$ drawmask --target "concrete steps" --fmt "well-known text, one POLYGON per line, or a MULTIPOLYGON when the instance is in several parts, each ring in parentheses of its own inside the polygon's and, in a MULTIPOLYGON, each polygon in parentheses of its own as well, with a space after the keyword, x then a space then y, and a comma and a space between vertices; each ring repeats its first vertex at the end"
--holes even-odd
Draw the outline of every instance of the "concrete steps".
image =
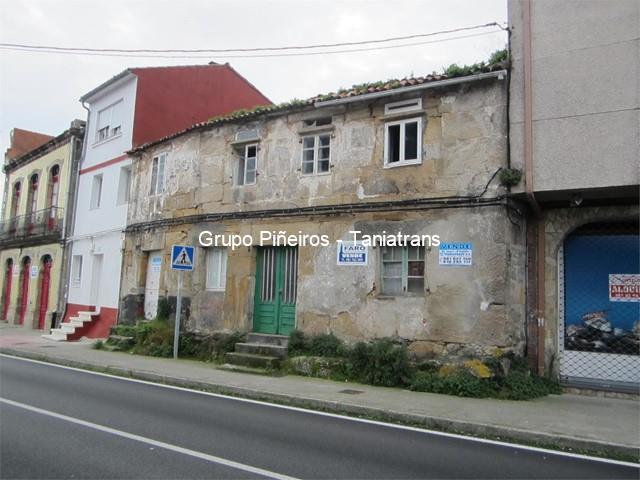
POLYGON ((96 311, 81 311, 74 317, 70 317, 67 322, 62 322, 59 327, 51 330, 50 334, 41 335, 43 338, 55 341, 66 341, 73 337, 77 337, 77 334, 80 333, 85 326, 93 321, 100 313, 96 311))
POLYGON ((231 352, 226 354, 225 358, 228 363, 235 365, 254 368, 271 369, 277 368, 281 360, 277 357, 273 357, 244 353, 231 352))
POLYGON ((282 360, 286 358, 288 346, 288 336, 252 333, 248 333, 246 342, 242 342, 236 343, 234 351, 226 354, 225 359, 230 366, 236 366, 249 368, 268 369, 270 370, 278 368, 282 360))

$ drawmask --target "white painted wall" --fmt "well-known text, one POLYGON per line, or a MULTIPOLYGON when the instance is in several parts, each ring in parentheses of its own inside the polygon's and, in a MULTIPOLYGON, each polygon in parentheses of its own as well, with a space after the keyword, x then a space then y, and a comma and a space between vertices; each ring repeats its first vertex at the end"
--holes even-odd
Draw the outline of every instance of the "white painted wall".
POLYGON ((86 149, 80 168, 76 214, 73 234, 72 255, 83 255, 83 267, 80 285, 70 284, 68 302, 73 304, 92 305, 90 297, 93 261, 93 255, 104 254, 100 282, 100 286, 97 306, 114 308, 118 307, 120 276, 122 259, 123 233, 126 223, 128 204, 118 204, 118 193, 121 168, 132 165, 130 158, 83 173, 82 171, 120 157, 131 148, 135 108, 136 76, 130 76, 89 99, 89 126, 85 137, 86 149), (100 142, 95 141, 97 128, 98 112, 121 100, 121 134, 100 142), (100 207, 92 208, 91 202, 94 179, 95 175, 102 175, 102 185, 100 207))

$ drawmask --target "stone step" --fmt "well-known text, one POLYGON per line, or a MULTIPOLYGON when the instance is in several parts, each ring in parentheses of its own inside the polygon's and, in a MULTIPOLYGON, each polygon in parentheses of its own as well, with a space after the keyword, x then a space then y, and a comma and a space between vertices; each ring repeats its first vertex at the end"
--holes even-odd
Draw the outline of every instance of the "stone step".
POLYGON ((52 329, 50 334, 48 335, 42 335, 42 339, 43 338, 54 341, 66 341, 67 339, 67 334, 62 332, 57 329, 52 329))
POLYGON ((225 358, 228 363, 235 365, 250 367, 255 368, 273 369, 279 367, 280 359, 276 357, 265 356, 246 353, 231 352, 226 354, 225 358))
POLYGON ((56 330, 58 330, 63 333, 67 334, 74 333, 76 330, 76 325, 71 324, 64 322, 66 323, 61 323, 59 328, 56 330))
POLYGON ((286 358, 287 354, 287 348, 286 346, 257 343, 235 343, 235 352, 274 357, 282 359, 286 358))
POLYGON ((258 375, 277 376, 285 376, 285 374, 279 371, 275 370, 268 370, 261 368, 257 368, 242 366, 227 363, 217 367, 218 369, 232 372, 258 375))
POLYGON ((258 344, 275 345, 287 347, 289 338, 288 336, 280 335, 267 334, 255 333, 248 333, 246 343, 258 344))

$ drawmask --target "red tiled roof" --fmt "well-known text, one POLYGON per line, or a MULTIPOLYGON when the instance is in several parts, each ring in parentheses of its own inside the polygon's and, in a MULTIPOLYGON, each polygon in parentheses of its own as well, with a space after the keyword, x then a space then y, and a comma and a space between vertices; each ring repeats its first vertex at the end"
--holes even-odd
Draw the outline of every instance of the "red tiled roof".
POLYGON ((393 90, 450 79, 456 77, 465 77, 477 74, 504 70, 508 64, 501 62, 499 63, 478 65, 476 70, 452 75, 442 74, 430 74, 418 77, 412 77, 355 85, 350 88, 324 94, 320 94, 304 100, 296 99, 285 103, 261 106, 248 110, 243 109, 224 115, 212 118, 207 121, 194 124, 187 128, 149 143, 141 145, 131 150, 130 153, 135 153, 162 142, 175 138, 191 131, 242 119, 246 120, 266 114, 291 111, 311 107, 317 103, 351 97, 355 97, 373 93, 393 90))
POLYGON ((4 156, 9 160, 13 160, 42 145, 54 138, 53 136, 17 128, 14 128, 11 133, 11 144, 4 156))

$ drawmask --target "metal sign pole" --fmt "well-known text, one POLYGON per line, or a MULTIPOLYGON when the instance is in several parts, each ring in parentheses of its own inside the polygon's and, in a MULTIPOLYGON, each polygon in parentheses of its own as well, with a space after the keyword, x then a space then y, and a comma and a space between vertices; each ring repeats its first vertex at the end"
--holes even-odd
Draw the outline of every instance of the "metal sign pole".
POLYGON ((179 335, 181 315, 181 291, 183 284, 183 276, 184 274, 182 270, 178 270, 178 287, 176 303, 176 311, 174 331, 173 358, 178 359, 179 335))

